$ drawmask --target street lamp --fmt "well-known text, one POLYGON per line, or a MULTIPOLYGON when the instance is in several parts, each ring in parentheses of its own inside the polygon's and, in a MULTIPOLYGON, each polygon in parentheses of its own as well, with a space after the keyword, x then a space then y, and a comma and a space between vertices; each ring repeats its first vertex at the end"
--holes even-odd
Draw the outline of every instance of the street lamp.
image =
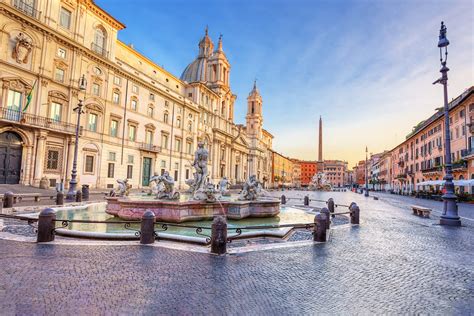
POLYGON ((460 217, 458 216, 457 198, 454 192, 454 187, 452 171, 451 150, 450 142, 451 140, 450 132, 449 111, 447 88, 447 79, 448 81, 447 73, 450 69, 446 66, 448 54, 447 49, 449 42, 446 36, 447 29, 443 22, 441 22, 441 29, 440 29, 438 46, 440 50, 440 57, 441 67, 440 71, 443 76, 432 84, 439 83, 443 85, 444 95, 444 109, 445 131, 445 174, 444 178, 445 182, 445 192, 442 197, 443 201, 443 212, 440 218, 440 225, 459 226, 461 225, 460 217), (443 49, 444 51, 444 57, 443 54, 443 49))
POLYGON ((367 197, 369 196, 368 187, 368 149, 366 145, 366 151, 365 168, 365 197, 367 197))
MULTIPOLYGON (((74 157, 71 175, 71 179, 69 185, 69 189, 67 195, 67 200, 74 200, 76 195, 77 187, 77 167, 78 149, 79 145, 78 143, 79 139, 80 121, 80 117, 83 112, 82 108, 83 106, 82 101, 80 98, 78 105, 73 111, 77 113, 77 122, 75 136, 75 140, 74 157)), ((87 82, 85 76, 83 75, 79 79, 79 91, 85 91, 87 86, 87 82)))

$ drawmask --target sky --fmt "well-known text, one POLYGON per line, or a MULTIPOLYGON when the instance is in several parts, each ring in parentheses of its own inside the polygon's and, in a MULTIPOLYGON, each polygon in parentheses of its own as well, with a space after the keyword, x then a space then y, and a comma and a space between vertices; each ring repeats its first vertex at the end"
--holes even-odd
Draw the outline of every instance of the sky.
POLYGON ((443 102, 442 86, 432 84, 440 75, 439 51, 437 47, 440 24, 443 20, 448 28, 447 36, 450 42, 448 59, 449 77, 448 94, 450 101, 474 84, 474 6, 471 0, 432 1, 410 0, 347 1, 331 0, 193 0, 95 0, 99 5, 127 26, 118 35, 119 39, 128 44, 133 44, 135 49, 178 77, 189 63, 197 57, 199 41, 207 24, 212 39, 216 46, 219 35, 223 34, 223 48, 231 65, 230 81, 232 92, 238 96, 235 105, 235 123, 245 123, 246 99, 255 79, 263 99, 264 127, 274 135, 273 148, 289 157, 311 160, 317 160, 318 120, 322 115, 324 158, 346 160, 352 166, 365 157, 365 146, 372 153, 389 150, 402 142, 416 124, 432 115, 443 102))

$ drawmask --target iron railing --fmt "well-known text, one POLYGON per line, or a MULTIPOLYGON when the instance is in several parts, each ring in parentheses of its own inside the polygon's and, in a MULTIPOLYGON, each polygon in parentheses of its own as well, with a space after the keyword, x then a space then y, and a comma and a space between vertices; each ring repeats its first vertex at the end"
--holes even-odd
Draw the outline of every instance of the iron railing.
POLYGON ((108 57, 108 53, 105 48, 105 47, 98 45, 97 44, 93 42, 92 44, 91 42, 91 50, 96 53, 106 58, 108 57))
POLYGON ((22 111, 6 108, 0 108, 0 120, 4 120, 18 124, 25 125, 29 125, 33 126, 47 129, 68 134, 75 134, 76 126, 73 124, 55 120, 47 117, 44 117, 28 113, 23 113, 22 111))
POLYGON ((25 14, 38 20, 41 12, 35 9, 31 4, 26 2, 27 1, 19 0, 14 0, 13 3, 13 7, 25 14))
POLYGON ((161 148, 162 147, 158 146, 148 143, 144 142, 140 142, 142 143, 139 143, 139 149, 142 150, 152 152, 159 153, 161 152, 161 148))

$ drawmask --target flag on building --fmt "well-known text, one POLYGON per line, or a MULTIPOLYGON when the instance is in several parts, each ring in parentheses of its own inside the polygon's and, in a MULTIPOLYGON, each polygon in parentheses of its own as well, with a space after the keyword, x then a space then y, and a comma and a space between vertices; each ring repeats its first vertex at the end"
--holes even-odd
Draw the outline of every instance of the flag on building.
POLYGON ((27 110, 27 109, 29 106, 33 97, 33 93, 35 89, 37 81, 36 79, 32 88, 27 96, 26 101, 27 99, 27 101, 22 111, 24 114, 27 110))

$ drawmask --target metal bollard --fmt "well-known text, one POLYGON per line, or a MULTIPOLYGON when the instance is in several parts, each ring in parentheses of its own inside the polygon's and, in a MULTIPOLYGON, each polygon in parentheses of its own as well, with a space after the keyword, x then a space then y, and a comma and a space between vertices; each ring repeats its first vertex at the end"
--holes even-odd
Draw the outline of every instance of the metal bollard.
POLYGON ((89 189, 89 185, 85 184, 83 185, 82 186, 82 199, 87 201, 88 199, 89 201, 89 195, 90 191, 89 189))
POLYGON ((281 204, 284 204, 282 205, 286 204, 287 200, 286 202, 286 197, 287 196, 283 195, 281 197, 281 204))
POLYGON ((56 214, 54 210, 50 208, 47 208, 40 212, 38 219, 38 227, 37 242, 47 242, 54 241, 55 237, 54 231, 55 225, 56 214))
POLYGON ((226 253, 227 239, 227 224, 225 216, 215 216, 212 224, 211 241, 211 253, 219 255, 226 253))
POLYGON ((326 216, 326 221, 327 219, 326 225, 326 229, 330 229, 330 214, 328 209, 326 208, 322 208, 320 212, 322 214, 326 216))
POLYGON ((314 224, 315 224, 314 229, 313 236, 313 240, 319 242, 326 242, 326 225, 327 227, 325 215, 324 215, 320 213, 315 215, 314 224))
POLYGON ((140 243, 143 244, 151 244, 155 242, 155 234, 154 229, 155 215, 151 210, 147 210, 142 216, 140 233, 140 243))
POLYGON ((61 192, 57 192, 56 201, 56 205, 64 205, 64 193, 60 191, 61 192))
POLYGON ((309 196, 306 195, 304 198, 304 204, 305 206, 309 206, 309 196))
POLYGON ((327 202, 329 212, 331 213, 331 217, 333 218, 336 216, 334 215, 335 209, 335 204, 333 198, 329 198, 327 202))
POLYGON ((14 197, 14 193, 10 191, 9 191, 4 194, 3 203, 3 207, 8 208, 9 208, 13 207, 14 197))
POLYGON ((79 190, 76 191, 75 200, 77 202, 82 202, 82 192, 79 190))
POLYGON ((350 209, 351 213, 350 216, 351 220, 351 224, 359 224, 359 220, 360 210, 356 203, 351 203, 350 209))

